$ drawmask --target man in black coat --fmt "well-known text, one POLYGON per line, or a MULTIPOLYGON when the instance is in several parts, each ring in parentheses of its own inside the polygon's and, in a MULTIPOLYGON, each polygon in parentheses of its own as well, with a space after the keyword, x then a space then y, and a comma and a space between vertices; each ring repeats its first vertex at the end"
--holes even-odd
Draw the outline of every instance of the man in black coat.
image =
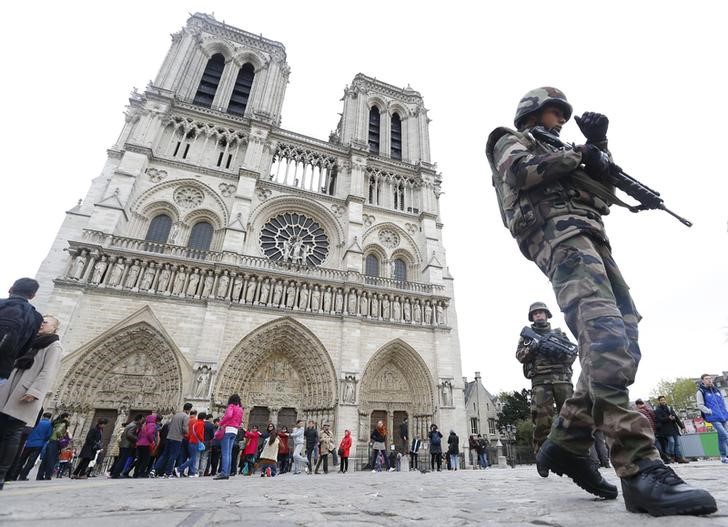
POLYGON ((676 462, 681 463, 689 463, 683 456, 680 447, 679 438, 681 429, 684 429, 684 425, 681 420, 676 414, 673 408, 667 405, 666 397, 661 395, 658 399, 658 404, 654 411, 656 420, 656 426, 655 433, 657 440, 661 442, 663 451, 676 462))
POLYGON ((29 302, 35 295, 40 285, 36 280, 29 278, 19 278, 10 289, 8 298, 0 300, 0 384, 2 384, 9 378, 15 359, 23 354, 28 350, 44 319, 29 302))
POLYGON ((304 432, 306 455, 308 462, 308 472, 311 473, 312 471, 312 457, 315 449, 319 442, 319 434, 314 421, 310 420, 304 432))

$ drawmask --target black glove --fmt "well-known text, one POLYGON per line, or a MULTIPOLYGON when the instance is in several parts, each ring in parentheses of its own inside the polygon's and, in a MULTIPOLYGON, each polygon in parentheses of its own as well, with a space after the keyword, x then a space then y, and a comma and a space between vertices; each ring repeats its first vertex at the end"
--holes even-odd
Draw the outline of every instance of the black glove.
POLYGON ((581 117, 577 116, 576 115, 575 120, 581 131, 587 140, 592 143, 606 140, 607 131, 609 123, 608 118, 603 114, 592 112, 584 112, 581 117))
POLYGON ((585 165, 588 173, 593 177, 601 176, 607 174, 609 170, 609 159, 605 153, 595 146, 591 144, 584 144, 576 147, 577 151, 581 152, 582 156, 582 161, 585 165))

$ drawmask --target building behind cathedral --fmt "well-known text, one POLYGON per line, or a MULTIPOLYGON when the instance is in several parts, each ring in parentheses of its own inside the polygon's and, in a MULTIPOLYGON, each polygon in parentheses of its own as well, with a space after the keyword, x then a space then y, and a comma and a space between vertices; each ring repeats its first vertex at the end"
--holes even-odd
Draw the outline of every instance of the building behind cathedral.
POLYGON ((148 411, 173 412, 188 400, 198 408, 220 412, 231 393, 239 393, 246 408, 245 423, 291 425, 299 418, 331 423, 338 437, 352 429, 358 456, 366 455, 371 424, 384 419, 395 443, 400 422, 408 415, 411 436, 425 436, 431 422, 465 437, 467 431, 453 286, 446 264, 439 207, 441 179, 430 159, 427 112, 421 94, 358 73, 344 92, 342 117, 327 142, 281 128, 281 110, 290 72, 284 45, 222 23, 207 15, 195 13, 177 33, 154 81, 141 93, 132 93, 118 140, 112 145, 100 176, 93 179, 85 199, 69 211, 39 272, 38 308, 62 319, 65 354, 61 373, 45 407, 72 412, 75 435, 82 434, 96 417, 107 416, 118 426, 129 414, 148 411))

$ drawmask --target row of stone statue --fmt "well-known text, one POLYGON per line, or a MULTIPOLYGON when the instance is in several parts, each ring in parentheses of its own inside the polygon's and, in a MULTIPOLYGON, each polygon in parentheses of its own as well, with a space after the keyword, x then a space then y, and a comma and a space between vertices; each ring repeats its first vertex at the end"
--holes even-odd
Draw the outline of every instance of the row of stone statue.
POLYGON ((303 283, 298 281, 272 278, 223 270, 202 269, 181 265, 151 262, 130 258, 93 254, 88 249, 80 249, 72 260, 67 275, 68 279, 97 286, 133 290, 188 298, 214 298, 242 303, 317 313, 352 315, 387 321, 429 325, 446 325, 446 301, 411 298, 402 295, 376 293, 355 289, 303 283))

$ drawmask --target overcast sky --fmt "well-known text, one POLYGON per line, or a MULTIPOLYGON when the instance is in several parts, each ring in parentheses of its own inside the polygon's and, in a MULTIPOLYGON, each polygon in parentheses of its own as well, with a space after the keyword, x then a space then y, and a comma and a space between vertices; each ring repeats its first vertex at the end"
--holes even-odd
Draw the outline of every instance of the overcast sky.
MULTIPOLYGON (((476 10, 471 2, 268 2, 14 2, 3 7, 5 22, 2 33, 2 182, 0 286, 4 289, 18 276, 35 274, 68 210, 85 194, 92 178, 98 175, 123 123, 123 111, 132 87, 142 89, 156 74, 171 42, 169 34, 182 28, 190 12, 213 12, 218 20, 284 43, 292 71, 283 109, 283 127, 324 140, 337 123, 344 88, 358 72, 421 91, 429 111, 432 156, 443 176, 442 216, 448 265, 454 278, 464 376, 479 370, 491 393, 527 386, 514 355, 518 333, 525 322, 529 302, 543 299, 553 308, 556 325, 564 326, 548 282, 535 265, 525 260, 500 220, 484 151, 485 137, 497 125, 511 125, 518 99, 531 88, 552 84, 566 92, 577 113, 600 110, 610 118, 610 148, 618 165, 662 194, 668 206, 696 223, 690 230, 660 211, 632 214, 616 207, 606 221, 614 253, 644 319, 640 327, 643 358, 631 398, 647 395, 660 379, 728 370, 727 252, 728 182, 726 155, 726 8, 724 3, 626 2, 597 3, 590 9, 587 2, 485 2, 476 10)), ((583 142, 575 123, 569 122, 561 135, 569 141, 583 142)))

